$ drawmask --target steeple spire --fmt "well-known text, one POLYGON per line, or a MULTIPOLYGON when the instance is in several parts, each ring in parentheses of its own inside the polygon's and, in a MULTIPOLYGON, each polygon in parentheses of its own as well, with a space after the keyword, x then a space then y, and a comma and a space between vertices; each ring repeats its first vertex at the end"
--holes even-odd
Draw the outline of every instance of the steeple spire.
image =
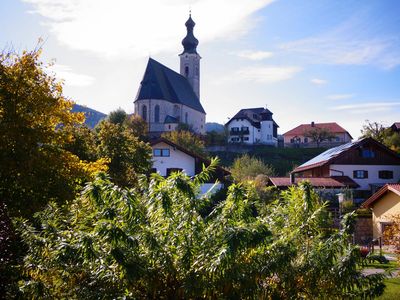
POLYGON ((182 44, 184 48, 184 50, 182 54, 185 53, 196 53, 197 55, 197 49, 196 49, 199 42, 195 37, 193 33, 193 29, 195 25, 195 23, 191 17, 191 10, 189 13, 189 17, 185 24, 185 25, 187 29, 187 33, 186 37, 182 40, 182 44))

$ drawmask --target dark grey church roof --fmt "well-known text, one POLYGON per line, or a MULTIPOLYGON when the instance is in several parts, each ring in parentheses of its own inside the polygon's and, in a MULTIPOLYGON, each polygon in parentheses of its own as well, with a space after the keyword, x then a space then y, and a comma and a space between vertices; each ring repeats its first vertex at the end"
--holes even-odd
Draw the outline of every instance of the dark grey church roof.
POLYGON ((197 96, 194 92, 192 87, 186 78, 178 73, 172 70, 153 59, 149 58, 143 79, 140 85, 135 101, 146 99, 160 99, 169 101, 169 102, 182 104, 192 108, 200 112, 205 113, 205 112, 197 96))

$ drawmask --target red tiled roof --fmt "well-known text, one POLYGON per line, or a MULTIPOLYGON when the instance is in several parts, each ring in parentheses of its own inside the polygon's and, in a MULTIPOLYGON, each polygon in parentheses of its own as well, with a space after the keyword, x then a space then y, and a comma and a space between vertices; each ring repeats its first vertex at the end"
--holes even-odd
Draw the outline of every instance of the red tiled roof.
POLYGON ((304 133, 314 128, 326 129, 333 133, 347 133, 350 135, 346 130, 336 123, 332 122, 333 123, 316 123, 315 122, 314 127, 310 124, 302 124, 298 126, 291 130, 290 130, 283 134, 285 136, 289 136, 304 135, 304 133))
MULTIPOLYGON (((321 177, 299 178, 295 178, 295 184, 298 184, 303 181, 309 181, 313 187, 334 188, 342 188, 346 187, 353 188, 357 188, 358 184, 353 181, 352 179, 347 176, 334 176, 330 177, 321 177)), ((292 185, 289 177, 270 177, 269 179, 274 186, 279 187, 287 187, 292 185)))
POLYGON ((400 196, 400 184, 387 184, 384 186, 375 193, 362 204, 362 207, 369 208, 385 194, 389 191, 390 191, 400 196))

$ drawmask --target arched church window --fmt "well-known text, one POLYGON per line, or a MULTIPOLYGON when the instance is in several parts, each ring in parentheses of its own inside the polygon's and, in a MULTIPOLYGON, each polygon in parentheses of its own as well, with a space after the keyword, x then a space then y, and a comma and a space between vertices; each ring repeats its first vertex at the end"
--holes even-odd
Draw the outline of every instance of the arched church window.
POLYGON ((159 105, 156 105, 154 109, 154 121, 155 123, 159 123, 160 119, 160 109, 159 105))
POLYGON ((189 75, 189 67, 187 66, 185 66, 185 76, 188 77, 189 75))
POLYGON ((147 107, 148 106, 144 105, 142 107, 142 117, 146 122, 147 118, 147 107))
POLYGON ((178 105, 174 105, 174 117, 178 118, 179 120, 180 114, 180 109, 178 105))
POLYGON ((186 111, 185 116, 185 123, 188 124, 188 114, 186 111))

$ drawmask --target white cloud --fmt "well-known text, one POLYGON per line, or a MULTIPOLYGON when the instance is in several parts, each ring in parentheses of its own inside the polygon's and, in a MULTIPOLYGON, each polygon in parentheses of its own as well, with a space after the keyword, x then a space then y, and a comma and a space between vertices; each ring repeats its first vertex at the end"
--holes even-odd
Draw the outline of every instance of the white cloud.
POLYGON ((91 76, 83 74, 80 74, 73 72, 71 67, 65 65, 55 64, 48 68, 48 70, 56 76, 56 78, 60 80, 64 80, 66 86, 74 86, 79 87, 88 86, 92 84, 95 80, 95 78, 91 76))
POLYGON ((305 58, 310 63, 337 64, 342 65, 373 65, 383 69, 392 69, 400 64, 400 41, 397 36, 390 36, 380 32, 371 32, 367 29, 370 28, 370 21, 361 17, 356 16, 337 27, 331 30, 318 35, 305 38, 282 44, 280 48, 289 52, 296 53, 297 56, 305 58))
POLYGON ((327 98, 331 100, 340 100, 353 98, 356 95, 354 94, 331 94, 333 95, 328 95, 327 98))
MULTIPOLYGON (((125 57, 136 58, 167 51, 176 51, 178 41, 184 37, 185 33, 184 23, 187 18, 189 7, 188 1, 182 0, 148 0, 144 1, 116 0, 111 1, 105 0, 22 0, 33 5, 33 12, 39 14, 45 18, 45 24, 56 37, 60 43, 73 49, 93 52, 104 57, 125 57)), ((201 43, 223 38, 230 39, 245 33, 254 25, 255 19, 249 18, 253 13, 274 1, 272 0, 197 0, 192 3, 193 18, 198 25, 195 29, 195 34, 201 43)))
POLYGON ((261 67, 250 67, 241 69, 234 73, 235 74, 228 79, 238 80, 251 81, 261 83, 272 83, 287 80, 293 77, 297 73, 301 71, 301 67, 291 66, 263 66, 261 67))
POLYGON ((244 58, 252 60, 262 60, 266 58, 269 58, 273 56, 273 53, 271 52, 263 51, 259 51, 243 50, 245 51, 241 51, 234 53, 234 54, 242 58, 244 58))
POLYGON ((312 83, 318 85, 322 85, 327 84, 327 80, 316 78, 314 78, 309 81, 312 83))
POLYGON ((342 105, 330 108, 335 111, 347 111, 354 114, 363 114, 367 113, 376 112, 389 111, 396 107, 400 106, 400 102, 375 102, 371 103, 366 103, 356 104, 342 105))

